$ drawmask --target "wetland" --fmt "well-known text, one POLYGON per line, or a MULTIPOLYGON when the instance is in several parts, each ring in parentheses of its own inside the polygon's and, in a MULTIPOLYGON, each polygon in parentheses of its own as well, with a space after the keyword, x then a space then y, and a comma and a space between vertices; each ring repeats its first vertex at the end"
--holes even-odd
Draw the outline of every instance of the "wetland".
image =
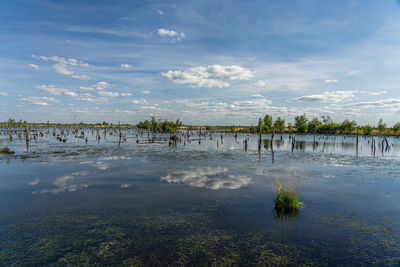
POLYGON ((26 130, 19 128, 0 128, 0 139, 15 153, 0 153, 0 265, 7 266, 194 266, 400 266, 400 167, 400 142, 398 138, 360 137, 317 135, 263 134, 258 134, 179 130, 173 139, 171 134, 153 133, 133 128, 54 128, 39 127, 26 130), (278 181, 296 181, 298 197, 302 204, 296 212, 280 212, 275 206, 276 191, 273 186, 278 181))

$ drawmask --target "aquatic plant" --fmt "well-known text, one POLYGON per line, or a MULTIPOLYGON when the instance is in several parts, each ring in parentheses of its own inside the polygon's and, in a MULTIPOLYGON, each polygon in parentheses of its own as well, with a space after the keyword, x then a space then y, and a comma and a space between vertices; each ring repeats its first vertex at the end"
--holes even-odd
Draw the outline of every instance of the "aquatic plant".
POLYGON ((279 192, 278 193, 274 201, 276 205, 276 209, 277 208, 281 209, 282 208, 290 210, 294 210, 299 208, 301 206, 301 202, 299 200, 297 195, 293 193, 288 191, 283 190, 279 192))
POLYGON ((278 181, 274 181, 274 189, 277 193, 274 199, 275 207, 276 210, 285 211, 285 213, 289 212, 296 212, 303 204, 299 201, 298 194, 298 190, 300 183, 300 176, 294 177, 290 177, 288 176, 286 180, 282 183, 278 181))
POLYGON ((3 147, 5 148, 0 148, 0 153, 7 154, 14 154, 14 151, 11 150, 7 147, 3 147))
POLYGON ((3 146, 3 142, 1 140, 0 143, 0 153, 5 154, 14 154, 14 151, 11 150, 7 147, 9 146, 3 146))

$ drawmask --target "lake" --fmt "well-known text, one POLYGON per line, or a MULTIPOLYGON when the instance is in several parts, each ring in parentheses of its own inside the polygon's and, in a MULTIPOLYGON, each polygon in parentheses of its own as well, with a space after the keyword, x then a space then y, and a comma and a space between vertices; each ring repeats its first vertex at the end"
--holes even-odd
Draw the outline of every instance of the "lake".
POLYGON ((23 132, 19 129, 4 129, 0 130, 2 143, 7 143, 10 133, 14 140, 8 145, 15 155, 0 155, 0 262, 3 266, 91 265, 100 266, 153 266, 157 265, 244 266, 322 266, 400 266, 400 141, 396 138, 383 138, 360 137, 357 150, 355 137, 296 135, 292 150, 292 137, 288 135, 263 135, 262 149, 258 150, 259 135, 207 132, 190 132, 189 141, 185 136, 187 132, 178 133, 179 140, 176 145, 168 143, 169 134, 149 134, 153 141, 149 142, 147 132, 142 133, 134 129, 122 129, 123 137, 119 145, 119 132, 112 130, 81 129, 76 137, 71 128, 61 135, 61 130, 42 128, 31 132, 28 151, 23 132), (296 214, 281 214, 274 209, 274 182, 288 180, 300 180, 298 194, 303 206, 296 214), (65 143, 56 139, 57 134, 67 139, 65 143), (244 148, 244 139, 248 139, 248 149, 244 148))

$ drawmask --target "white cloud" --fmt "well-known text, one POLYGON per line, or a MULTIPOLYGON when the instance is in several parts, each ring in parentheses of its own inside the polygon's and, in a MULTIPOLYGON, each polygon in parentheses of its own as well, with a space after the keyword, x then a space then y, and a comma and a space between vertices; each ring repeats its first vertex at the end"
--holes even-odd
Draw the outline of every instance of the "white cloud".
POLYGON ((133 95, 130 93, 121 93, 120 95, 124 97, 128 97, 133 95))
POLYGON ((161 28, 157 30, 158 35, 165 37, 185 37, 185 34, 181 32, 181 33, 175 31, 162 28, 161 28))
POLYGON ((78 99, 82 101, 92 102, 96 100, 93 98, 95 98, 92 94, 88 93, 81 93, 80 95, 79 93, 79 97, 78 99))
POLYGON ((328 79, 324 81, 326 82, 324 83, 336 83, 339 81, 335 79, 328 79))
POLYGON ((148 102, 144 99, 142 100, 134 100, 130 101, 131 103, 136 104, 145 104, 148 102))
POLYGON ((268 80, 258 80, 255 84, 256 86, 261 87, 266 86, 268 82, 268 80))
POLYGON ((264 96, 260 94, 253 94, 252 97, 255 97, 264 98, 264 96))
POLYGON ((293 101, 302 102, 322 102, 331 103, 344 101, 355 97, 355 93, 359 92, 357 91, 335 91, 329 92, 327 91, 321 94, 316 94, 304 96, 294 99, 293 100, 293 101))
POLYGON ((52 103, 58 103, 60 102, 56 99, 51 97, 28 97, 24 98, 21 98, 21 100, 25 102, 29 102, 35 105, 45 106, 49 106, 51 102, 52 103))
POLYGON ((45 61, 51 61, 60 63, 65 65, 78 66, 85 67, 89 67, 89 64, 82 61, 78 61, 78 60, 72 58, 68 59, 63 58, 63 57, 54 56, 48 57, 44 56, 40 56, 32 55, 32 58, 37 59, 39 59, 45 61))
POLYGON ((73 71, 69 70, 68 70, 66 65, 61 63, 57 63, 59 64, 56 64, 52 67, 55 69, 56 73, 62 74, 65 75, 73 75, 74 73, 73 71))
POLYGON ((110 83, 102 81, 87 87, 80 87, 81 90, 90 90, 88 91, 95 90, 102 90, 109 89, 113 87, 114 86, 110 84, 110 83))
POLYGON ((44 91, 50 94, 55 95, 62 96, 60 95, 75 97, 79 95, 76 92, 66 89, 54 87, 53 85, 39 85, 41 86, 36 86, 37 89, 41 91, 44 91))
POLYGON ((124 69, 128 69, 126 70, 130 69, 133 69, 133 66, 129 64, 121 64, 121 68, 124 69))
POLYGON ((34 64, 28 64, 28 66, 29 66, 35 70, 40 70, 40 67, 38 65, 34 64))
MULTIPOLYGON (((78 61, 77 59, 71 58, 67 59, 62 57, 54 56, 49 57, 32 55, 32 58, 37 59, 39 59, 45 61, 52 61, 57 63, 53 65, 54 70, 58 73, 60 74, 69 76, 75 79, 79 79, 86 80, 90 79, 90 77, 86 75, 78 75, 68 68, 68 66, 79 67, 89 67, 89 64, 82 61, 78 61)), ((34 64, 30 64, 31 67, 33 67, 34 64)))
POLYGON ((400 109, 400 98, 389 98, 387 99, 380 100, 374 101, 369 101, 353 103, 347 106, 349 106, 349 107, 365 109, 378 109, 396 110, 400 109))
POLYGON ((230 105, 229 106, 232 110, 251 111, 262 111, 268 109, 272 102, 271 100, 262 98, 264 99, 249 100, 239 101, 235 101, 230 105))
POLYGON ((89 80, 92 78, 87 75, 72 75, 71 77, 75 79, 85 80, 89 80))
POLYGON ((93 98, 94 96, 92 94, 88 93, 82 93, 81 92, 80 97, 88 97, 93 98))
POLYGON ((101 91, 97 93, 100 94, 98 95, 105 97, 115 97, 119 96, 119 93, 118 92, 102 91, 101 91))
POLYGON ((376 92, 370 91, 360 91, 361 93, 366 94, 370 96, 376 96, 380 95, 385 94, 388 92, 384 90, 385 91, 374 91, 376 92))
POLYGON ((143 89, 142 94, 149 94, 152 92, 148 90, 144 90, 143 89))
POLYGON ((195 67, 191 68, 181 71, 174 71, 170 70, 165 73, 161 73, 162 76, 167 77, 171 81, 178 84, 188 84, 192 87, 209 87, 207 88, 216 87, 220 88, 227 87, 230 85, 226 80, 247 80, 253 77, 253 73, 248 69, 235 65, 229 66, 215 65, 204 67, 195 67))
POLYGON ((161 180, 165 181, 169 183, 184 183, 190 186, 195 187, 203 187, 215 190, 220 189, 237 189, 244 186, 253 183, 252 179, 245 175, 238 175, 228 174, 228 169, 221 167, 191 167, 186 170, 177 170, 170 172, 167 176, 161 177, 161 180))
POLYGON ((133 115, 136 114, 136 111, 128 110, 120 110, 116 109, 117 110, 113 110, 115 111, 113 112, 122 113, 133 115))
POLYGON ((8 96, 8 93, 4 92, 0 92, 0 96, 8 96))
POLYGON ((158 14, 162 15, 166 14, 165 13, 163 10, 159 9, 157 11, 158 14))

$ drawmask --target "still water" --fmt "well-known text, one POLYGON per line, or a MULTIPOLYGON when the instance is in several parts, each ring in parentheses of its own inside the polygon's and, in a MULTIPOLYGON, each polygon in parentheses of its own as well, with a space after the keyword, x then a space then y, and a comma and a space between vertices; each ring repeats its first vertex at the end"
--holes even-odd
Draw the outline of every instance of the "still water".
POLYGON ((289 135, 275 135, 272 142, 270 135, 263 135, 261 149, 258 149, 258 135, 207 133, 199 137, 199 132, 192 132, 188 140, 179 132, 177 145, 168 145, 168 135, 150 135, 155 141, 149 143, 147 133, 142 134, 134 130, 123 130, 123 138, 118 145, 118 133, 111 130, 105 134, 100 130, 101 139, 97 140, 97 130, 86 129, 80 139, 72 133, 65 132, 66 142, 58 141, 49 129, 40 129, 31 134, 28 151, 24 136, 14 129, 0 129, 3 144, 13 135, 9 148, 16 151, 14 155, 0 155, 0 265, 5 266, 80 266, 153 266, 157 265, 248 266, 311 266, 400 266, 400 141, 394 137, 386 140, 360 137, 357 152, 356 137, 311 136, 295 136, 295 143, 289 135), (282 216, 274 210, 274 182, 293 178, 300 179, 299 196, 304 205, 296 215, 282 216), (244 148, 244 140, 248 140, 248 149, 244 148))

